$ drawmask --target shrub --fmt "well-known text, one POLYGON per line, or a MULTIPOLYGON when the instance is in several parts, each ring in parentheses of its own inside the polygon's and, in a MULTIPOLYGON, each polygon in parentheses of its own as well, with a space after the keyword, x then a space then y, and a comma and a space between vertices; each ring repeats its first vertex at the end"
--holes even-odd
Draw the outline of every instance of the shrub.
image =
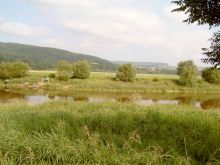
POLYGON ((47 76, 50 78, 56 78, 56 74, 52 73, 51 73, 47 76))
POLYGON ((153 78, 153 82, 159 82, 160 81, 159 78, 153 78))
POLYGON ((29 67, 27 63, 21 62, 4 62, 0 64, 0 78, 4 79, 13 78, 19 78, 23 77, 27 74, 29 67))
POLYGON ((12 65, 11 76, 13 78, 19 78, 24 77, 27 73, 29 69, 29 67, 27 63, 21 62, 14 62, 10 64, 12 65))
POLYGON ((193 86, 196 82, 196 78, 198 70, 196 65, 190 60, 186 60, 188 61, 183 61, 179 63, 177 69, 177 73, 180 77, 180 84, 182 85, 189 86, 193 86))
POLYGON ((62 60, 64 61, 59 61, 57 65, 58 65, 57 70, 59 72, 65 71, 70 72, 72 71, 72 64, 67 61, 66 61, 62 60))
POLYGON ((10 78, 10 75, 8 70, 9 64, 10 63, 1 63, 0 66, 0 77, 1 79, 5 79, 10 78))
POLYGON ((67 81, 69 78, 69 73, 65 72, 58 72, 57 77, 58 80, 63 81, 67 81))
POLYGON ((204 80, 210 83, 216 84, 220 84, 220 70, 215 68, 207 68, 202 71, 202 76, 203 80, 204 80))
POLYGON ((125 82, 134 82, 136 75, 136 70, 132 64, 125 64, 120 66, 116 75, 116 79, 118 79, 125 82))
POLYGON ((88 62, 86 61, 79 61, 75 63, 74 63, 72 68, 72 72, 73 72, 72 78, 76 78, 83 79, 89 78, 90 74, 90 66, 88 62))
POLYGON ((57 79, 61 81, 66 81, 72 77, 72 64, 67 61, 60 61, 58 62, 57 73, 57 79))

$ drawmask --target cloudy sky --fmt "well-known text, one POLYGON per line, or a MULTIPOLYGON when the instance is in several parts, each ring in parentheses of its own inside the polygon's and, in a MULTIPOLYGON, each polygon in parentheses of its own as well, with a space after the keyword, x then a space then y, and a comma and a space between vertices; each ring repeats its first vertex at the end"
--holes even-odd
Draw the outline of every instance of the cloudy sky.
POLYGON ((180 60, 192 59, 198 66, 204 66, 200 61, 202 57, 201 52, 201 48, 210 46, 208 40, 212 35, 213 32, 207 27, 199 27, 195 25, 190 25, 181 22, 186 16, 180 13, 171 13, 171 10, 176 7, 169 2, 172 0, 1 0, 0 11, 0 42, 11 42, 31 44, 65 49, 70 51, 88 54, 110 60, 125 61, 143 61, 166 62, 172 65, 176 65, 180 60))

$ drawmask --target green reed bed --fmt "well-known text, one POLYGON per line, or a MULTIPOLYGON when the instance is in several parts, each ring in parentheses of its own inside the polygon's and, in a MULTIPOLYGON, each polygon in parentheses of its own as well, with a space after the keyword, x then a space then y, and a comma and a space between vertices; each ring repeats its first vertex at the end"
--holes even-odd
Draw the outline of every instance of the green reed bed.
POLYGON ((168 105, 164 106, 146 107, 136 106, 131 104, 107 103, 98 104, 78 103, 74 103, 70 101, 56 101, 37 106, 31 106, 24 103, 17 102, 1 105, 0 106, 0 164, 204 164, 211 163, 216 164, 220 163, 220 112, 213 110, 208 112, 184 106, 172 106, 168 105))

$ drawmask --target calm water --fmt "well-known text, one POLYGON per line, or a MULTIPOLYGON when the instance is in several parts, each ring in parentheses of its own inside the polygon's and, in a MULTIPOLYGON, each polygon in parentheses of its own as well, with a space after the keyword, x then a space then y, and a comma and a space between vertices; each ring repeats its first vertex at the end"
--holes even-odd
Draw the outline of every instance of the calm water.
POLYGON ((17 93, 10 91, 1 90, 0 93, 0 102, 4 103, 12 101, 16 99, 22 100, 30 104, 35 105, 41 104, 49 101, 50 100, 63 100, 82 101, 91 103, 108 102, 134 103, 140 105, 147 106, 159 104, 173 104, 177 105, 182 104, 190 105, 201 108, 206 109, 210 109, 215 108, 220 109, 220 95, 185 95, 163 94, 147 94, 143 95, 136 93, 130 94, 132 93, 126 94, 127 93, 122 94, 114 93, 100 93, 96 94, 92 93, 83 93, 61 94, 57 94, 45 92, 32 92, 32 94, 22 93, 21 92, 17 93))

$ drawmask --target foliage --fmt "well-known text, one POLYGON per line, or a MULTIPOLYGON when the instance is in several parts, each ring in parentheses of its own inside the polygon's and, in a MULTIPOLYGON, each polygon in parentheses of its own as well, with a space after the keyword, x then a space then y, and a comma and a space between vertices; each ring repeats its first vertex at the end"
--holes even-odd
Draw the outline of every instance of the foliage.
POLYGON ((68 81, 70 77, 68 72, 58 72, 56 78, 60 81, 68 81))
POLYGON ((210 39, 211 41, 211 45, 209 49, 205 48, 203 48, 204 52, 204 56, 205 54, 206 56, 207 57, 201 60, 205 63, 209 63, 215 66, 216 67, 220 66, 220 31, 216 32, 218 33, 214 33, 214 36, 210 39))
POLYGON ((56 74, 55 73, 51 73, 47 76, 50 78, 56 78, 56 74))
POLYGON ((72 77, 72 64, 67 61, 60 61, 58 62, 57 73, 57 79, 61 81, 66 81, 72 77))
POLYGON ((30 106, 17 102, 12 103, 0 106, 0 151, 1 155, 0 160, 0 164, 61 164, 159 164, 219 164, 220 154, 219 148, 220 140, 220 117, 218 111, 207 112, 199 111, 190 107, 180 106, 165 106, 147 107, 114 103, 97 104, 79 103, 74 103, 71 101, 59 101, 47 103, 39 106, 30 106))
POLYGON ((122 81, 129 82, 134 82, 135 80, 136 75, 136 71, 135 67, 131 64, 124 64, 120 66, 116 75, 116 79, 118 79, 122 81))
POLYGON ((178 62, 177 73, 180 77, 180 82, 182 85, 189 86, 193 86, 195 84, 196 80, 197 73, 198 71, 197 66, 192 62, 194 61, 189 60, 187 61, 183 61, 179 63, 178 62))
POLYGON ((75 62, 73 65, 72 70, 73 73, 72 78, 86 79, 89 78, 90 74, 90 64, 86 61, 77 61, 79 62, 75 62))
POLYGON ((57 71, 60 72, 66 71, 67 72, 71 72, 72 70, 72 64, 67 61, 61 60, 63 61, 59 61, 57 65, 59 65, 57 67, 57 71))
POLYGON ((28 70, 29 69, 28 64, 27 64, 23 62, 2 62, 4 63, 0 63, 0 78, 4 79, 13 78, 19 78, 23 77, 27 74, 28 70))
POLYGON ((179 7, 173 10, 175 12, 184 12, 190 16, 183 22, 191 23, 193 23, 197 22, 199 26, 200 25, 208 24, 211 27, 220 25, 220 1, 218 0, 175 0, 171 2, 175 4, 179 7))
POLYGON ((215 68, 207 68, 203 70, 202 73, 202 78, 206 81, 210 83, 216 84, 220 84, 220 70, 215 68))
MULTIPOLYGON (((175 1, 171 1, 177 5, 179 7, 173 10, 175 12, 184 12, 190 16, 183 22, 193 23, 197 22, 199 26, 200 25, 209 24, 210 28, 214 27, 218 27, 220 24, 220 1, 218 0, 173 0, 175 1)), ((205 63, 209 63, 215 66, 216 67, 220 65, 220 31, 216 32, 218 33, 214 33, 213 37, 210 39, 212 43, 209 49, 205 48, 203 48, 204 53, 203 54, 207 57, 201 60, 205 63)))
POLYGON ((55 65, 60 61, 65 60, 71 63, 74 62, 78 61, 83 59, 89 61, 93 64, 92 67, 93 70, 104 71, 115 70, 117 66, 109 61, 93 56, 76 53, 71 52, 63 50, 51 48, 35 46, 31 45, 20 44, 10 43, 4 43, 0 42, 0 62, 4 62, 23 61, 27 63, 28 63, 31 68, 37 70, 47 70, 54 69, 58 66, 55 65))

